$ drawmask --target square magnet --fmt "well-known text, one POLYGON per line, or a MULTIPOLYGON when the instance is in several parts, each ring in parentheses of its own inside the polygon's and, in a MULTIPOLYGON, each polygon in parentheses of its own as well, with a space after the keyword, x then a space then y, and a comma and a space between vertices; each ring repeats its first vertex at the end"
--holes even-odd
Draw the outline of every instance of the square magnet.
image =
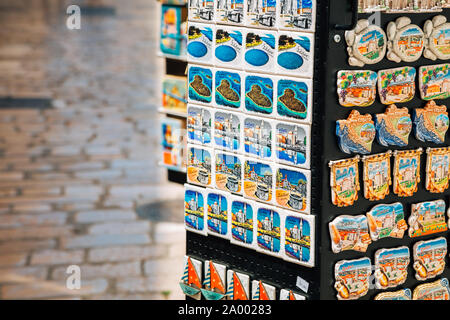
POLYGON ((244 191, 244 197, 249 199, 258 201, 266 203, 274 203, 274 197, 273 193, 274 187, 274 169, 272 165, 268 162, 263 161, 245 157, 244 160, 244 191))
POLYGON ((215 11, 216 24, 234 25, 238 26, 243 27, 245 23, 244 15, 246 11, 247 0, 235 0, 231 1, 227 0, 216 0, 215 11))
POLYGON ((276 65, 277 43, 277 32, 267 30, 247 29, 244 35, 244 62, 243 69, 246 70, 267 73, 276 73, 276 65))
POLYGON ((296 32, 279 31, 277 35, 277 44, 276 67, 277 73, 285 75, 290 75, 300 77, 313 78, 314 56, 314 41, 313 34, 296 32))
POLYGON ((215 69, 214 84, 214 99, 216 107, 234 111, 239 111, 242 109, 243 101, 244 73, 240 71, 234 70, 219 69, 215 69))
POLYGON ((207 187, 209 186, 212 187, 214 178, 213 173, 212 160, 213 154, 212 149, 202 147, 194 145, 188 144, 187 148, 188 152, 187 157, 187 182, 190 183, 207 187))
POLYGON ((212 134, 212 109, 210 108, 189 104, 187 110, 187 139, 189 143, 199 144, 205 146, 211 146, 212 142, 211 140, 212 134))
POLYGON ((271 117, 274 112, 274 105, 276 78, 275 76, 260 74, 245 73, 244 90, 244 112, 250 114, 267 117, 271 117))
POLYGON ((194 22, 215 23, 214 14, 214 4, 215 4, 213 0, 202 1, 198 0, 187 0, 188 8, 188 20, 194 22))
POLYGON ((204 271, 205 277, 201 291, 203 295, 206 300, 215 300, 213 301, 221 300, 226 298, 226 290, 227 282, 226 280, 227 268, 225 265, 215 262, 211 260, 206 260, 204 264, 204 271))
POLYGON ((214 113, 213 136, 213 144, 215 149, 221 149, 232 152, 241 152, 243 143, 242 138, 242 123, 241 114, 228 111, 224 110, 217 109, 214 113))
POLYGON ((245 23, 246 27, 256 28, 271 29, 277 29, 277 20, 279 5, 280 0, 265 1, 251 0, 247 0, 247 5, 245 15, 245 23))
POLYGON ((273 128, 273 121, 265 118, 261 118, 252 116, 244 116, 243 124, 244 128, 243 130, 244 138, 244 154, 250 156, 256 157, 265 160, 271 160, 273 157, 273 139, 274 135, 273 128))
POLYGON ((281 163, 287 164, 308 169, 310 168, 311 158, 311 129, 309 125, 305 124, 300 124, 284 121, 276 121, 274 126, 275 130, 274 137, 275 161, 281 163))
POLYGON ((280 292, 280 300, 306 300, 306 298, 305 296, 294 291, 293 290, 281 289, 280 292))
POLYGON ((268 283, 258 280, 253 280, 252 283, 252 300, 276 300, 276 288, 273 286, 268 284, 268 283))
POLYGON ((230 201, 231 203, 230 207, 231 227, 231 243, 241 246, 254 249, 256 248, 255 243, 255 235, 256 207, 256 203, 250 200, 245 199, 241 197, 233 196, 229 196, 230 201))
POLYGON ((216 25, 215 47, 214 48, 215 64, 218 66, 230 68, 235 69, 242 69, 244 49, 244 46, 242 28, 238 27, 224 26, 220 25, 216 25))
POLYGON ((249 275, 239 272, 232 270, 227 270, 227 300, 250 300, 250 279, 249 275))
POLYGON ((284 230, 284 213, 283 209, 268 205, 258 204, 257 208, 256 219, 257 235, 256 233, 257 245, 257 251, 265 254, 283 258, 283 253, 284 249, 282 245, 284 242, 284 233, 281 231, 284 230))
POLYGON ((315 32, 316 16, 316 0, 283 0, 279 2, 279 7, 277 19, 278 27, 279 29, 284 30, 300 32, 315 32))
POLYGON ((187 59, 189 63, 197 63, 201 64, 214 65, 214 60, 213 50, 214 46, 215 25, 211 24, 198 23, 194 22, 188 22, 188 29, 187 52, 187 59))
POLYGON ((185 184, 185 189, 184 206, 185 214, 184 216, 185 228, 189 231, 204 235, 207 235, 205 218, 206 214, 206 196, 205 189, 187 184, 185 184))
POLYGON ((188 64, 188 102, 198 104, 207 105, 212 105, 213 97, 213 73, 214 69, 211 67, 194 65, 188 64))
POLYGON ((276 80, 275 102, 276 106, 276 114, 278 118, 304 123, 311 124, 312 120, 313 104, 312 98, 313 94, 312 84, 312 80, 306 79, 283 77, 277 77, 276 80))
POLYGON ((243 190, 243 170, 242 166, 243 162, 243 158, 241 155, 235 154, 230 153, 218 150, 215 150, 215 163, 214 161, 215 169, 215 187, 220 190, 225 191, 236 194, 242 194, 243 190))
POLYGON ((230 222, 229 211, 230 205, 227 193, 212 189, 206 189, 206 199, 207 204, 206 208, 207 218, 207 234, 229 239, 230 227, 230 222))

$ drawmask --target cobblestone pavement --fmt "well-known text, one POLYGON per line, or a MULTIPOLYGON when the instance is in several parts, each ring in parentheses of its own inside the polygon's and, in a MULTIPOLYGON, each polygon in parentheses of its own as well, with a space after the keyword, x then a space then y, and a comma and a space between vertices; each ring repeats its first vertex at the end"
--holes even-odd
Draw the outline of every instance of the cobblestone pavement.
POLYGON ((139 218, 135 211, 137 205, 166 200, 182 201, 182 186, 167 182, 166 171, 157 167, 159 140, 157 105, 159 101, 159 73, 162 69, 162 60, 156 57, 159 4, 154 0, 59 1, 55 0, 0 0, 0 97, 11 96, 17 98, 52 98, 52 109, 17 108, 11 109, 0 108, 0 299, 143 299, 182 298, 178 285, 185 243, 182 223, 155 222, 139 218), (82 15, 81 30, 67 30, 65 12, 68 4, 85 4, 90 3, 115 6, 115 16, 82 15), (73 264, 81 266, 81 290, 66 289, 66 268, 73 264))

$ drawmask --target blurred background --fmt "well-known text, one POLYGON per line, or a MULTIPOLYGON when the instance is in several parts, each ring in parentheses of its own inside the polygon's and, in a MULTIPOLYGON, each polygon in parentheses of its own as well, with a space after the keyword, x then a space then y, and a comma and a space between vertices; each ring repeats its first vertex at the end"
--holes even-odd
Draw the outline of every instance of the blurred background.
MULTIPOLYGON (((0 299, 183 299, 178 286, 185 248, 182 201, 183 184, 168 182, 168 168, 178 161, 173 153, 161 159, 161 146, 168 129, 161 124, 170 112, 161 111, 161 88, 167 62, 160 50, 161 5, 155 0, 0 0, 0 299), (69 30, 66 25, 68 6, 73 4, 81 6, 81 29, 69 30), (81 290, 71 290, 66 287, 69 265, 79 266, 81 271, 81 290)), ((174 58, 176 73, 184 74, 182 59, 174 58)))

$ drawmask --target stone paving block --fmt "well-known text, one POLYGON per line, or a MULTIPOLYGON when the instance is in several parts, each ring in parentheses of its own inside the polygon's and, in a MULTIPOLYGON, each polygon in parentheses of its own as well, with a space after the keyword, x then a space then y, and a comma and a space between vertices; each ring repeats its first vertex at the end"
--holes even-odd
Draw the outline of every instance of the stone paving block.
POLYGON ((42 240, 25 240, 9 241, 0 242, 0 252, 4 253, 8 253, 27 252, 34 250, 55 248, 57 244, 56 239, 46 239, 42 240))
POLYGON ((38 251, 33 253, 31 257, 30 264, 33 265, 48 265, 69 264, 79 264, 83 262, 84 258, 84 250, 64 250, 66 251, 60 250, 44 250, 42 251, 38 251))
MULTIPOLYGON (((72 237, 65 237, 61 239, 61 244, 62 248, 68 249, 75 248, 91 248, 112 246, 125 245, 131 245, 150 244, 151 242, 150 238, 148 234, 135 234, 131 235, 125 234, 127 235, 84 235, 72 237)), ((1 232, 0 237, 1 239, 1 232)))
MULTIPOLYGON (((129 276, 137 276, 141 275, 141 267, 139 261, 131 261, 133 262, 117 263, 113 263, 115 264, 108 263, 97 265, 90 265, 88 264, 80 265, 81 273, 81 279, 91 279, 101 277, 109 278, 113 278, 129 276)), ((66 267, 56 267, 51 274, 51 278, 55 280, 64 279, 67 277, 66 271, 66 267)))
POLYGON ((15 229, 12 228, 8 229, 0 229, 0 241, 12 240, 29 239, 46 239, 54 237, 65 236, 71 235, 73 232, 73 226, 37 226, 35 227, 27 227, 15 229))
POLYGON ((89 226, 88 231, 89 234, 133 234, 144 233, 149 232, 150 228, 150 221, 134 221, 132 222, 115 222, 99 223, 89 226))
POLYGON ((28 282, 32 282, 38 280, 46 280, 48 273, 48 268, 41 266, 36 267, 36 266, 31 267, 26 267, 1 268, 0 269, 0 282, 5 283, 13 283, 28 282))
POLYGON ((147 259, 152 258, 152 259, 164 257, 167 253, 167 249, 163 246, 152 246, 125 246, 121 247, 99 248, 95 248, 90 250, 88 254, 88 261, 93 262, 108 262, 129 261, 147 259))
POLYGON ((0 267, 23 266, 26 262, 27 256, 26 254, 20 254, 16 253, 18 254, 12 254, 0 255, 0 267))
POLYGON ((0 215, 0 228, 9 228, 26 226, 33 225, 63 225, 66 223, 68 214, 65 212, 48 212, 50 213, 28 214, 17 214, 19 213, 0 215))
POLYGON ((111 221, 118 220, 136 220, 137 215, 134 211, 130 210, 107 209, 105 210, 95 210, 79 212, 74 216, 74 221, 81 223, 90 223, 111 221))
POLYGON ((176 258, 149 259, 144 262, 144 269, 145 275, 150 276, 155 276, 157 275, 163 278, 172 275, 180 275, 180 277, 182 273, 183 261, 183 256, 180 256, 176 258))

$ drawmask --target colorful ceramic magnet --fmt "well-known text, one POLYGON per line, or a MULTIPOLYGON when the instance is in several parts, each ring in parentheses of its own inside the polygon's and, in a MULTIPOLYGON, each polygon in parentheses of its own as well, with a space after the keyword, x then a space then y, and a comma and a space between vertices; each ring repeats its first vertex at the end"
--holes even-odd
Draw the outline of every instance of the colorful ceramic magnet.
POLYGON ((283 74, 304 77, 312 78, 313 72, 314 41, 313 34, 294 32, 285 32, 279 31, 277 40, 278 42, 278 50, 276 64, 278 73, 283 74))
POLYGON ((179 112, 183 113, 186 112, 188 95, 187 92, 187 80, 186 76, 163 75, 162 84, 162 106, 164 110, 171 111, 179 112))
POLYGON ((274 96, 274 83, 272 78, 268 76, 247 74, 245 76, 245 111, 251 113, 255 113, 261 115, 268 115, 272 114, 273 110, 274 96))
POLYGON ((244 152, 251 156, 255 156, 262 159, 271 159, 273 151, 272 146, 272 139, 273 135, 272 128, 272 123, 267 120, 260 118, 246 117, 244 120, 244 152))
POLYGON ((417 191, 418 185, 420 181, 420 157, 422 153, 422 148, 414 150, 394 151, 394 169, 393 173, 394 179, 393 189, 394 193, 401 197, 408 197, 413 195, 417 191))
POLYGON ((195 23, 189 22, 188 27, 187 53, 189 62, 194 62, 208 64, 213 64, 214 27, 215 26, 201 23, 195 23))
POLYGON ((223 111, 217 110, 214 114, 214 147, 220 149, 224 149, 228 151, 236 152, 241 149, 242 142, 241 131, 241 120, 238 114, 231 112, 227 111, 223 111))
POLYGON ((384 146, 399 146, 403 147, 408 145, 409 136, 412 130, 412 120, 408 108, 398 108, 393 104, 386 108, 384 113, 375 115, 375 126, 377 133, 377 139, 380 144, 384 146))
POLYGON ((256 210, 255 203, 251 201, 245 200, 240 197, 233 197, 231 205, 231 243, 250 248, 254 247, 254 222, 256 219, 256 210))
POLYGON ((413 238, 447 231, 446 213, 445 200, 437 200, 435 201, 428 201, 415 204, 412 204, 411 211, 411 215, 408 220, 409 228, 409 236, 413 238))
POLYGON ((250 300, 250 278, 248 275, 232 270, 227 270, 227 291, 226 295, 228 300, 250 300))
POLYGON ((282 218, 279 211, 281 210, 266 206, 260 206, 257 210, 257 250, 260 252, 271 255, 279 256, 281 253, 281 245, 282 241, 281 236, 282 222, 282 218))
POLYGON ((277 122, 275 127, 276 127, 275 147, 276 155, 276 160, 279 162, 288 164, 300 167, 309 168, 311 159, 311 139, 310 132, 311 130, 309 125, 304 125, 285 122, 277 122))
POLYGON ((245 36, 244 61, 244 70, 251 70, 267 72, 273 72, 275 69, 275 63, 277 48, 276 37, 278 33, 270 31, 253 29, 247 29, 245 36))
POLYGON ((184 269, 183 274, 181 280, 179 284, 184 294, 188 296, 197 300, 200 300, 201 296, 202 280, 202 262, 193 258, 189 256, 184 256, 184 269))
POLYGON ((347 107, 351 107, 355 106, 360 107, 366 107, 371 105, 375 102, 376 95, 377 73, 369 70, 344 70, 337 73, 337 91, 340 105, 347 107))
POLYGON ((278 24, 278 28, 282 30, 314 32, 315 28, 316 6, 316 0, 281 0, 277 18, 278 24))
POLYGON ((208 234, 213 235, 224 238, 229 238, 229 203, 225 193, 221 193, 217 191, 208 190, 207 199, 207 230, 208 234))
POLYGON ((416 0, 415 7, 417 12, 437 12, 442 11, 442 0, 416 0))
POLYGON ((424 66, 420 67, 419 72, 419 87, 422 100, 445 99, 450 98, 450 68, 448 63, 438 65, 424 66))
POLYGON ((386 57, 389 60, 399 63, 402 61, 407 62, 412 62, 416 61, 420 58, 425 47, 425 38, 424 33, 420 27, 414 24, 411 24, 411 19, 408 17, 399 17, 395 22, 391 21, 387 27, 387 34, 388 42, 387 46, 388 50, 386 57))
POLYGON ((411 300, 412 298, 412 293, 410 289, 401 289, 401 290, 393 292, 384 292, 377 295, 374 300, 394 300, 398 301, 407 300, 411 300))
POLYGON ((188 142, 201 144, 206 146, 211 144, 211 122, 212 122, 210 109, 193 105, 189 105, 187 111, 187 132, 188 142))
POLYGON ((277 24, 276 20, 278 7, 277 4, 278 1, 265 1, 251 0, 247 0, 247 9, 245 13, 245 23, 247 27, 258 28, 276 28, 277 24))
POLYGON ((292 213, 286 210, 285 214, 284 229, 284 260, 308 267, 315 267, 315 216, 311 215, 307 215, 292 213))
POLYGON ((233 193, 238 194, 242 193, 242 162, 241 158, 237 155, 218 151, 216 151, 215 156, 215 185, 217 189, 233 193))
POLYGON ((336 121, 336 134, 338 137, 340 149, 344 152, 349 154, 354 153, 367 154, 371 153, 372 144, 375 138, 376 134, 374 123, 370 114, 362 115, 356 110, 352 110, 349 116, 346 120, 340 120, 336 121))
POLYGON ((411 13, 415 11, 415 1, 417 0, 400 0, 402 1, 396 0, 386 0, 386 5, 388 14, 389 13, 406 13, 410 12, 411 13))
POLYGON ((386 0, 358 0, 358 12, 361 13, 369 13, 379 11, 385 11, 387 7, 386 0))
POLYGON ((213 76, 211 68, 195 66, 196 65, 189 65, 188 76, 188 95, 189 101, 196 103, 205 104, 209 105, 212 101, 213 83, 213 76))
POLYGON ((445 60, 450 59, 450 23, 447 22, 447 18, 442 15, 437 15, 431 20, 427 20, 424 25, 424 30, 426 34, 427 40, 427 46, 424 53, 424 56, 429 59, 434 60, 438 59, 445 60))
POLYGON ((187 180, 189 183, 196 184, 203 186, 212 186, 212 156, 211 154, 212 150, 191 145, 188 145, 188 150, 187 173, 187 180))
POLYGON ((184 171, 186 167, 186 137, 185 135, 186 121, 182 119, 170 118, 166 117, 161 120, 161 139, 162 155, 161 157, 163 166, 178 171, 184 171))
POLYGON ((329 229, 332 247, 332 251, 335 253, 348 250, 352 250, 360 252, 366 252, 369 245, 372 241, 369 232, 367 218, 363 215, 353 216, 343 215, 337 217, 331 222, 329 224, 329 229))
POLYGON ((407 102, 414 98, 415 92, 415 85, 416 69, 413 67, 401 67, 399 68, 380 70, 378 73, 378 89, 381 103, 390 105, 390 104, 407 102))
POLYGON ((405 232, 408 228, 405 218, 403 206, 400 202, 390 204, 380 204, 373 207, 367 214, 367 219, 372 240, 376 241, 380 239, 388 237, 397 238, 403 238, 405 232))
POLYGON ((368 156, 363 156, 362 160, 363 162, 363 170, 364 192, 364 197, 372 201, 381 200, 385 198, 389 193, 389 187, 392 183, 391 174, 390 158, 392 153, 389 149, 389 151, 385 153, 372 155, 368 156))
POLYGON ((215 86, 215 106, 220 107, 229 108, 235 110, 239 110, 241 107, 242 85, 242 80, 241 73, 224 70, 216 70, 214 78, 215 86))
POLYGON ((445 191, 449 186, 450 172, 450 147, 446 147, 442 148, 427 148, 426 181, 426 189, 433 193, 441 193, 445 191))
POLYGON ((450 291, 449 282, 447 278, 442 278, 442 279, 435 281, 431 283, 424 284, 417 286, 413 293, 413 300, 450 300, 450 291))
POLYGON ((449 119, 447 109, 445 105, 438 106, 434 101, 430 101, 424 108, 416 108, 414 121, 415 125, 415 134, 417 139, 424 142, 432 142, 437 144, 444 143, 446 133, 449 127, 449 119))
POLYGON ((443 0, 442 5, 443 8, 450 8, 450 0, 443 0))
POLYGON ((244 161, 244 196, 245 196, 251 199, 266 202, 272 202, 272 197, 274 181, 273 176, 273 170, 270 164, 252 160, 248 159, 244 161))
POLYGON ((185 185, 184 208, 184 216, 185 228, 190 231, 204 235, 207 235, 205 216, 205 212, 206 196, 204 189, 193 186, 187 184, 185 185))
POLYGON ((277 78, 276 102, 277 106, 276 110, 279 118, 298 121, 300 122, 311 123, 312 117, 312 81, 304 79, 305 80, 283 77, 277 78))
POLYGON ((304 295, 300 294, 297 293, 291 290, 283 289, 281 289, 280 292, 280 300, 306 300, 306 298, 304 295))
POLYGON ((414 262, 413 266, 416 272, 415 278, 420 281, 431 279, 443 273, 446 265, 445 260, 447 253, 447 240, 443 237, 426 241, 421 241, 415 244, 413 249, 414 257, 414 262))
POLYGON ((215 301, 224 299, 226 294, 226 266, 212 261, 205 261, 204 265, 205 271, 205 277, 201 291, 206 300, 213 300, 215 301))
POLYGON ((276 298, 276 289, 275 287, 264 282, 263 281, 253 280, 252 283, 252 300, 275 300, 276 298))
POLYGON ((212 0, 203 1, 197 0, 188 0, 188 17, 189 21, 197 21, 201 22, 214 23, 214 1, 212 0))
POLYGON ((360 157, 356 156, 357 157, 343 160, 331 161, 329 162, 330 172, 330 181, 332 200, 332 204, 342 207, 351 206, 358 198, 358 191, 360 190, 359 177, 359 170, 358 165, 360 157))
POLYGON ((361 67, 367 64, 375 64, 381 61, 384 57, 386 53, 387 42, 386 35, 382 28, 376 25, 370 25, 369 20, 363 19, 358 21, 355 29, 345 32, 345 38, 348 46, 347 50, 349 55, 348 65, 361 67))
POLYGON ((235 69, 241 69, 242 65, 244 48, 243 43, 243 35, 239 28, 235 27, 229 27, 216 25, 215 47, 214 50, 216 65, 222 66, 235 69))
POLYGON ((231 1, 225 0, 216 0, 215 3, 216 10, 215 11, 215 19, 217 24, 228 24, 244 26, 244 20, 245 4, 244 0, 235 0, 231 1))
POLYGON ((340 300, 354 300, 366 295, 369 289, 370 283, 369 279, 372 273, 371 259, 367 258, 361 258, 363 259, 349 260, 342 260, 335 264, 335 284, 334 286, 338 293, 336 297, 340 300))
POLYGON ((405 283, 408 273, 408 268, 410 261, 410 252, 408 247, 404 246, 398 248, 382 249, 375 252, 375 269, 376 289, 383 289, 392 288, 405 283))
POLYGON ((275 180, 275 200, 277 205, 292 210, 304 213, 310 213, 310 201, 311 197, 310 193, 311 187, 311 174, 309 170, 298 169, 285 166, 277 166, 275 180))

